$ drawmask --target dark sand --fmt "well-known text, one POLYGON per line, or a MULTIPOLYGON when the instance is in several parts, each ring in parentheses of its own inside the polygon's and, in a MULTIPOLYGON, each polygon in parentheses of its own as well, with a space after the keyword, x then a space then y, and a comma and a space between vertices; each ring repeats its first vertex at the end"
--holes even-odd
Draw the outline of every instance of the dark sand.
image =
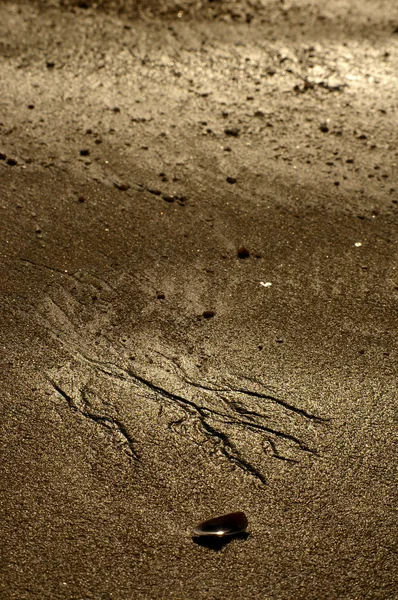
POLYGON ((280 600, 393 599, 397 597, 397 443, 398 159, 398 14, 395 1, 255 2, 102 2, 6 2, 0 4, 0 181, 2 250, 0 272, 1 331, 1 598, 21 600, 240 599, 280 600), (203 519, 241 509, 248 515, 250 535, 215 550, 193 543, 190 530, 203 519))

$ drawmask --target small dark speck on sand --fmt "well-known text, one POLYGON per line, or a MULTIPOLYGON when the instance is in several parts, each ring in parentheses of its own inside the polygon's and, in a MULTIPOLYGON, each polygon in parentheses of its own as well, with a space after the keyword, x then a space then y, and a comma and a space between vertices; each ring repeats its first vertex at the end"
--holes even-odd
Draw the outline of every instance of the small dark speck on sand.
POLYGON ((87 149, 81 149, 80 152, 80 156, 88 156, 90 153, 91 152, 87 149))
POLYGON ((203 312, 203 316, 205 319, 209 319, 214 317, 216 313, 215 312, 214 310, 207 310, 203 312))
POLYGON ((13 166, 17 165, 17 160, 13 158, 8 158, 6 161, 6 162, 9 166, 13 166))
POLYGON ((243 259, 249 258, 250 256, 250 252, 246 247, 242 246, 238 248, 237 253, 238 258, 243 259))
POLYGON ((231 127, 233 128, 225 128, 224 133, 229 136, 236 137, 238 137, 240 132, 240 129, 236 127, 231 127))
POLYGON ((127 191, 130 187, 131 186, 127 183, 124 183, 114 182, 114 187, 121 191, 127 191))
POLYGON ((237 181, 237 179, 233 177, 228 176, 226 179, 226 181, 230 184, 235 184, 237 181))

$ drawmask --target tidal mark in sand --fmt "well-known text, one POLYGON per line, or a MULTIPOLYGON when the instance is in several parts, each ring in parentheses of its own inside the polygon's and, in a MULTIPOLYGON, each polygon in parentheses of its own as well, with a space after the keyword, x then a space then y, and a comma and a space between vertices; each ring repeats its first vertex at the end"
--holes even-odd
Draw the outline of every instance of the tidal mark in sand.
MULTIPOLYGON (((94 355, 93 344, 82 339, 80 326, 73 322, 76 318, 67 306, 61 308, 54 300, 48 299, 47 325, 54 337, 68 351, 74 362, 84 367, 86 374, 93 370, 96 376, 105 377, 118 386, 137 404, 140 397, 150 397, 159 404, 158 416, 164 412, 172 417, 166 427, 203 448, 216 451, 233 466, 262 484, 266 483, 265 469, 270 458, 289 464, 297 463, 304 457, 317 457, 318 453, 310 441, 310 436, 316 436, 316 428, 328 420, 279 397, 273 389, 254 379, 244 375, 218 376, 216 382, 197 381, 196 376, 190 375, 176 357, 170 357, 158 351, 152 351, 151 355, 160 357, 154 375, 148 375, 148 365, 135 363, 134 369, 126 361, 124 349, 111 342, 107 351, 110 359, 101 360, 94 355), (252 436, 253 443, 247 443, 248 436, 252 436)), ((56 392, 67 401, 71 409, 110 431, 113 437, 133 459, 138 459, 134 441, 129 432, 129 427, 113 417, 117 407, 112 411, 112 397, 98 409, 93 407, 83 384, 79 385, 79 392, 71 395, 55 380, 60 378, 52 376, 51 383, 56 392)))
POLYGON ((111 416, 102 414, 95 411, 91 405, 87 391, 83 389, 79 390, 80 398, 78 399, 73 398, 66 390, 50 378, 48 379, 55 392, 63 398, 67 403, 70 409, 76 412, 111 432, 112 437, 117 444, 122 447, 124 452, 133 459, 138 460, 139 456, 134 447, 134 441, 123 423, 111 416))
MULTIPOLYGON (((230 402, 228 406, 229 410, 223 411, 213 408, 208 404, 203 404, 171 391, 147 379, 130 369, 126 369, 114 364, 92 359, 79 352, 74 354, 75 359, 79 358, 97 371, 108 377, 121 381, 130 381, 137 388, 161 399, 171 406, 176 406, 184 411, 185 415, 172 423, 170 427, 184 435, 185 424, 190 422, 198 426, 199 431, 213 444, 228 461, 245 473, 253 477, 262 483, 266 484, 266 477, 250 458, 245 457, 243 452, 232 438, 231 434, 225 431, 222 426, 232 427, 241 431, 249 431, 262 435, 265 442, 271 449, 273 458, 291 463, 299 462, 297 460, 283 455, 277 447, 277 441, 282 440, 298 450, 309 455, 316 456, 318 452, 297 436, 274 427, 269 426, 259 421, 267 421, 267 415, 260 412, 248 410, 235 402, 230 402)), ((321 422, 322 418, 295 407, 273 396, 239 388, 214 388, 186 380, 188 385, 210 392, 220 393, 237 392, 247 396, 251 395, 271 401, 281 406, 287 410, 307 420, 321 422)), ((109 418, 88 411, 86 402, 84 410, 79 410, 83 415, 109 428, 115 425, 115 421, 109 422, 109 418)), ((124 429, 125 437, 132 447, 132 441, 126 434, 124 429)), ((56 388, 58 392, 65 397, 65 392, 56 388)), ((116 423, 119 433, 121 430, 120 423, 116 423)), ((264 455, 268 454, 264 447, 264 455)))
POLYGON ((102 290, 103 289, 109 292, 111 291, 117 294, 117 290, 108 282, 92 273, 85 272, 80 269, 74 272, 72 272, 67 269, 62 270, 62 269, 48 265, 32 261, 25 258, 20 258, 21 262, 25 264, 41 270, 45 270, 65 276, 70 278, 82 285, 87 285, 98 290, 102 290))

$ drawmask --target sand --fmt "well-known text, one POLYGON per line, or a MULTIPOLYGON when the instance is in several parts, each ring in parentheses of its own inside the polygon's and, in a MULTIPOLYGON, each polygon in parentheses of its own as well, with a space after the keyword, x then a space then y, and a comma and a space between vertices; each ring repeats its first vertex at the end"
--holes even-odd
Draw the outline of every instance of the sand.
POLYGON ((179 2, 3 2, 0 7, 0 180, 2 251, 0 280, 2 369, 1 424, 2 598, 19 600, 242 599, 281 600, 394 599, 397 595, 397 397, 397 322, 398 124, 396 116, 398 48, 394 2, 371 3, 179 2), (192 528, 205 519, 242 509, 248 517, 250 534, 214 548, 193 543, 192 528))

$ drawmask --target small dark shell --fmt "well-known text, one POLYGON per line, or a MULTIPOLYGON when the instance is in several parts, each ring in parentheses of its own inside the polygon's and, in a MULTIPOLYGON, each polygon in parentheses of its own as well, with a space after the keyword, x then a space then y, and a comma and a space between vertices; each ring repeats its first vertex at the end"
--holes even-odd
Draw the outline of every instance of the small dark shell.
POLYGON ((211 519, 203 522, 193 529, 193 537, 213 536, 222 537, 239 534, 245 532, 248 526, 248 521, 246 516, 243 512, 239 511, 211 519))

